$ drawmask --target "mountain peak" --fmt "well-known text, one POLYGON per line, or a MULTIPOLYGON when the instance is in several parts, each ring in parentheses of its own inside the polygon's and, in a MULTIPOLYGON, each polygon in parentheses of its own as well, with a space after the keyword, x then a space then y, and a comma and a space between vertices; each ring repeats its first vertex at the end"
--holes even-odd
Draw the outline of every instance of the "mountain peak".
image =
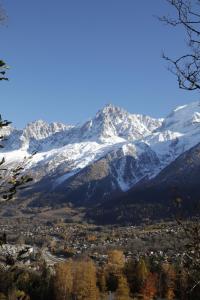
POLYGON ((62 124, 64 123, 56 122, 50 123, 50 124, 42 120, 37 120, 35 121, 27 124, 23 131, 23 136, 26 138, 33 138, 36 140, 40 140, 46 138, 55 133, 58 132, 62 131, 67 130, 73 127, 73 126, 62 124))
POLYGON ((125 110, 121 108, 110 103, 111 104, 106 104, 102 109, 97 112, 96 117, 98 118, 100 115, 107 116, 115 114, 124 113, 124 114, 128 114, 125 110))
POLYGON ((45 121, 41 119, 39 119, 28 123, 26 127, 35 126, 40 126, 47 125, 49 124, 45 121))
POLYGON ((118 142, 125 140, 132 140, 140 139, 151 133, 155 129, 161 126, 161 120, 154 119, 148 116, 141 115, 137 114, 132 114, 121 108, 112 104, 108 104, 97 112, 96 116, 91 120, 85 123, 81 130, 86 138, 97 138, 101 141, 114 139, 115 141, 118 140, 118 142))

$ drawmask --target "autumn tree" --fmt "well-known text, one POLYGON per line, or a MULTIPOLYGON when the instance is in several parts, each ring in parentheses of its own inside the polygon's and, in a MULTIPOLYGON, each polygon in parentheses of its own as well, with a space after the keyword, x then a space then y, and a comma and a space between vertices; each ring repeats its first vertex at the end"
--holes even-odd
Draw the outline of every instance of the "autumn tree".
POLYGON ((125 265, 125 258, 124 253, 120 250, 112 250, 108 252, 108 263, 106 267, 106 271, 107 275, 106 274, 107 280, 107 287, 108 291, 115 292, 117 288, 118 284, 118 277, 122 272, 123 269, 125 265))
POLYGON ((105 294, 107 290, 106 281, 106 271, 104 267, 100 267, 97 272, 97 284, 101 293, 104 294, 105 294))
POLYGON ((142 288, 141 293, 143 297, 144 300, 153 300, 156 295, 157 291, 157 275, 149 272, 146 278, 142 288))
POLYGON ((141 289, 144 284, 147 277, 149 273, 149 271, 146 263, 144 259, 142 257, 138 262, 137 266, 136 267, 136 277, 138 285, 138 289, 141 289))
POLYGON ((175 297, 176 278, 176 273, 174 268, 171 264, 167 263, 165 263, 162 265, 162 269, 164 277, 164 283, 163 281, 164 289, 164 297, 168 300, 173 300, 175 297))
POLYGON ((125 264, 125 257, 123 251, 117 250, 111 250, 113 251, 109 251, 108 256, 108 264, 114 267, 119 268, 123 268, 125 264))
POLYGON ((130 295, 130 292, 127 280, 125 276, 121 274, 121 275, 118 276, 118 285, 115 296, 115 300, 128 300, 130 295))
POLYGON ((94 264, 91 260, 87 261, 79 261, 74 263, 74 267, 73 274, 74 278, 73 279, 73 296, 75 296, 75 299, 80 300, 97 300, 98 298, 98 290, 96 284, 97 280, 96 275, 96 268, 94 264))
POLYGON ((55 270, 55 274, 53 282, 54 288, 54 294, 55 300, 67 300, 71 299, 72 288, 73 286, 72 267, 72 263, 70 260, 69 262, 61 263, 56 265, 55 270))

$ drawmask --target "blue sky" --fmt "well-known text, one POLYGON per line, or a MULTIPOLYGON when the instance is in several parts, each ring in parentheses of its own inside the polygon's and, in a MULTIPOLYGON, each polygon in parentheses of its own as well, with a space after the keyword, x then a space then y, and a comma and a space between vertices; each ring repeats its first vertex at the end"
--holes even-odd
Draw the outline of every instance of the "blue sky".
POLYGON ((154 16, 172 12, 164 0, 36 0, 32 1, 24 0, 7 0, 2 2, 7 11, 8 17, 7 25, 0 28, 1 43, 0 55, 11 67, 9 74, 10 81, 1 83, 1 112, 3 116, 13 121, 14 125, 21 128, 28 122, 38 119, 43 119, 49 122, 56 121, 75 124, 86 120, 94 115, 98 109, 109 103, 121 106, 131 112, 142 113, 157 117, 162 117, 169 113, 171 109, 178 105, 189 102, 199 100, 199 94, 179 90, 175 77, 167 71, 167 64, 161 57, 162 49, 168 54, 175 57, 185 52, 184 33, 181 29, 175 30, 160 23, 154 16))

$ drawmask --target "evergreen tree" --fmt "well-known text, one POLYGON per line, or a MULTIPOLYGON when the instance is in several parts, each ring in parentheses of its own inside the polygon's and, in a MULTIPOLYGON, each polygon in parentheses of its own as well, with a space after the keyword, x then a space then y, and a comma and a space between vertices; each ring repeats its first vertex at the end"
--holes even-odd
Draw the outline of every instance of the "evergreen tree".
POLYGON ((136 265, 135 261, 132 260, 128 260, 125 266, 124 271, 125 274, 127 278, 131 293, 133 293, 135 291, 137 279, 136 281, 136 265))

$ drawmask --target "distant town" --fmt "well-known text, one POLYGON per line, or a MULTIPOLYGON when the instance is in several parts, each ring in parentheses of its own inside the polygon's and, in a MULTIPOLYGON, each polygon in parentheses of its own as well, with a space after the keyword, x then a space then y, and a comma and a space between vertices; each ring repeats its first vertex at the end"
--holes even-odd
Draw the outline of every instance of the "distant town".
POLYGON ((98 264, 104 264, 107 260, 108 252, 113 249, 118 249, 122 250, 127 260, 133 258, 139 259, 141 257, 151 257, 159 261, 169 261, 173 263, 177 261, 183 253, 180 236, 180 229, 176 223, 163 223, 146 226, 127 226, 123 227, 115 226, 97 226, 88 224, 64 223, 61 219, 54 223, 49 222, 37 224, 30 222, 26 219, 14 220, 16 219, 4 220, 0 219, 0 232, 6 235, 6 239, 0 248, 0 254, 1 264, 5 264, 4 257, 8 254, 12 255, 15 260, 21 251, 27 249, 26 255, 24 253, 24 261, 22 258, 22 264, 25 260, 31 264, 31 258, 40 254, 49 266, 56 263, 67 260, 68 258, 79 257, 86 255, 94 260, 98 264))

